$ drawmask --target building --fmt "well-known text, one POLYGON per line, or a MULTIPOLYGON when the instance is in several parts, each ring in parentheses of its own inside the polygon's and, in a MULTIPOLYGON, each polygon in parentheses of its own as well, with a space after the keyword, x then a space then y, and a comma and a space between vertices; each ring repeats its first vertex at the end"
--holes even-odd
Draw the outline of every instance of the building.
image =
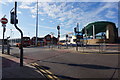
POLYGON ((112 43, 116 43, 118 39, 118 27, 117 29, 115 23, 106 21, 97 21, 99 22, 94 22, 89 24, 83 28, 81 32, 87 37, 87 43, 90 44, 103 43, 101 42, 112 43))
POLYGON ((45 45, 52 44, 57 45, 58 39, 56 37, 52 36, 49 34, 44 37, 44 41, 45 45))

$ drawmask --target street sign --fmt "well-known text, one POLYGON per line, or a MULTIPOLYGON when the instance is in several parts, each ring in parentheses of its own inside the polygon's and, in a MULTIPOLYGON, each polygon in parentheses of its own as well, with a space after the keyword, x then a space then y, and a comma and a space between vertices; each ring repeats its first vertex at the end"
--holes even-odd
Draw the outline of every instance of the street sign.
POLYGON ((2 18, 0 21, 3 25, 4 24, 8 23, 8 20, 6 18, 2 18))

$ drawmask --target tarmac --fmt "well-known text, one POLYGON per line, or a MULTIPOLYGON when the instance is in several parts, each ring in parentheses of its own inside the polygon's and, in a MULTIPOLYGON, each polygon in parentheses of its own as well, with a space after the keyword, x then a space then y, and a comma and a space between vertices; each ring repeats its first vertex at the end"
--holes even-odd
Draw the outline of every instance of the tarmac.
POLYGON ((1 63, 0 68, 3 68, 1 69, 0 70, 1 73, 0 73, 2 76, 1 75, 2 79, 0 80, 48 80, 43 74, 34 67, 30 65, 25 63, 24 61, 23 66, 24 67, 20 67, 20 63, 19 58, 14 57, 6 54, 2 54, 0 51, 1 62, 0 63, 1 63))
MULTIPOLYGON (((22 67, 20 67, 20 61, 19 61, 20 59, 16 57, 11 56, 6 54, 2 54, 0 50, 0 69, 1 67, 0 72, 0 76, 1 80, 50 80, 39 71, 35 67, 28 64, 24 62, 24 66, 22 67)), ((98 49, 96 49, 92 51, 92 49, 86 48, 81 47, 80 49, 79 47, 79 51, 82 52, 89 52, 90 54, 91 50, 93 54, 93 51, 98 50, 94 53, 99 52, 97 53, 102 52, 98 49)), ((69 47, 69 49, 66 49, 66 47, 61 48, 65 51, 69 51, 76 52, 76 47, 73 48, 69 47)), ((112 54, 113 53, 120 53, 120 51, 118 50, 112 50, 112 54)), ((106 52, 109 52, 107 53, 111 52, 111 50, 107 50, 106 52)), ((52 48, 56 50, 60 50, 62 49, 58 49, 52 48)), ((49 49, 48 47, 45 48, 49 49)), ((102 53, 104 53, 103 51, 102 53)))

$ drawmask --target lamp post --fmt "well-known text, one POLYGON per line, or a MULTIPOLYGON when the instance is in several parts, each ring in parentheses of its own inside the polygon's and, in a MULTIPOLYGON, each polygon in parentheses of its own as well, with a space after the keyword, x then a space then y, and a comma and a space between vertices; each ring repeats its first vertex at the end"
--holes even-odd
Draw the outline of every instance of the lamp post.
POLYGON ((60 32, 60 26, 58 24, 57 28, 58 32, 58 47, 59 49, 59 44, 60 32))
POLYGON ((37 8, 36 21, 36 39, 35 43, 36 41, 35 45, 37 46, 38 44, 38 37, 37 39, 38 35, 38 0, 37 1, 37 8))

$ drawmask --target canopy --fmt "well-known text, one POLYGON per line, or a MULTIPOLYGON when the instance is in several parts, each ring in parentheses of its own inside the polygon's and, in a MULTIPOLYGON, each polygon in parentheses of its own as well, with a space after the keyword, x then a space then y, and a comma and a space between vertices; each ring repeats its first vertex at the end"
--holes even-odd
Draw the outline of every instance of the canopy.
POLYGON ((93 35, 93 24, 95 28, 95 34, 97 34, 101 32, 106 32, 106 26, 110 24, 114 26, 114 28, 116 28, 115 23, 110 22, 106 21, 100 21, 92 23, 91 23, 87 25, 87 26, 83 28, 81 32, 84 34, 85 34, 85 28, 87 32, 88 37, 89 36, 93 35))

